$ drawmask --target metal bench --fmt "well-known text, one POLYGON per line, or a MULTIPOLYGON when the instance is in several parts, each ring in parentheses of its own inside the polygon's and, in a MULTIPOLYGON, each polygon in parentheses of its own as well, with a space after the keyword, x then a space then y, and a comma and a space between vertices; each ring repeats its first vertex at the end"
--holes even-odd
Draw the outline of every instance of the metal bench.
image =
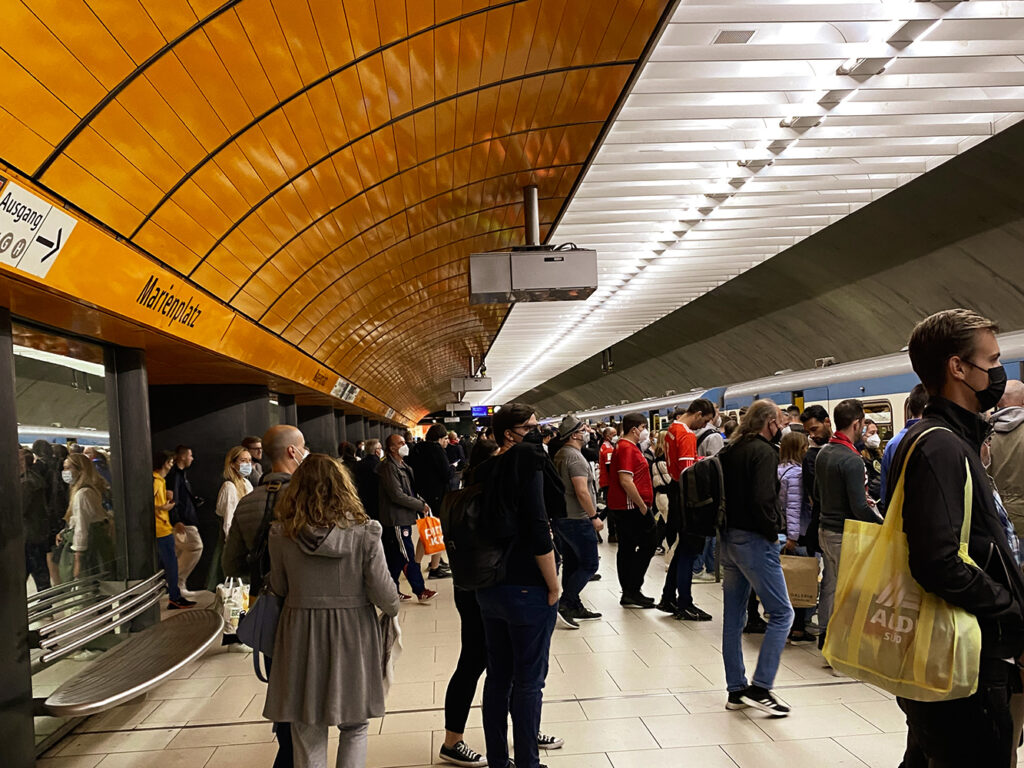
MULTIPOLYGON (((191 610, 179 614, 128 637, 105 651, 102 657, 65 682, 45 700, 36 702, 38 713, 62 717, 78 717, 100 712, 136 697, 159 684, 176 671, 202 654, 222 636, 223 620, 219 614, 208 610, 191 610)), ((35 621, 53 618, 33 631, 39 647, 32 655, 34 669, 45 667, 88 645, 96 643, 158 603, 165 591, 164 575, 161 571, 153 576, 109 597, 103 598, 98 576, 79 580, 34 596, 28 611, 35 621), (69 608, 83 605, 77 612, 61 616, 69 608)))

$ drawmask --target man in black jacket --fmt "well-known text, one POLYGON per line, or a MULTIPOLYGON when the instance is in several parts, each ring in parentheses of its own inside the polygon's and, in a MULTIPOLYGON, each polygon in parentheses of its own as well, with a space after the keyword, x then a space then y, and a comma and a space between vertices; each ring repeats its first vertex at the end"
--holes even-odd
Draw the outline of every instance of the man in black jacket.
POLYGON ((771 400, 758 400, 751 406, 730 442, 717 456, 722 466, 726 504, 726 523, 720 534, 720 559, 723 570, 723 657, 729 694, 726 709, 735 710, 751 706, 776 717, 788 716, 789 708, 777 700, 771 691, 794 615, 780 563, 778 534, 784 530, 785 519, 778 505, 778 453, 775 447, 781 434, 779 407, 771 400), (742 652, 742 634, 751 587, 757 593, 770 617, 751 684, 747 683, 742 652))
POLYGON ((968 310, 958 309, 936 313, 915 326, 909 344, 910 362, 931 396, 923 418, 905 434, 890 469, 889 487, 895 489, 901 470, 906 462, 902 524, 908 540, 910 572, 921 587, 976 615, 981 629, 981 653, 978 691, 970 697, 938 703, 896 699, 907 717, 909 732, 904 767, 971 765, 999 768, 1010 766, 1016 747, 1009 704, 1010 694, 1021 692, 1020 659, 1024 649, 1024 580, 1008 544, 1009 521, 999 513, 979 453, 990 427, 978 414, 996 406, 1007 377, 1000 363, 995 323, 968 310), (965 514, 964 492, 968 478, 972 484, 970 508, 969 555, 976 565, 965 563, 958 555, 965 514))

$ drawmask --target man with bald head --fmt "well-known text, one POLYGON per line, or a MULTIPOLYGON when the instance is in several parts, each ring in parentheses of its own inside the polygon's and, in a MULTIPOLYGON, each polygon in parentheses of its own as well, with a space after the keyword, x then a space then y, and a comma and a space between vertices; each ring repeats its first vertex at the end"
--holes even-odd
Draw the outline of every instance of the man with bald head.
POLYGON ((991 439, 991 464, 988 472, 994 480, 1010 519, 1019 537, 1024 534, 1024 426, 1024 384, 1019 380, 1009 380, 995 411, 989 419, 994 429, 991 439))

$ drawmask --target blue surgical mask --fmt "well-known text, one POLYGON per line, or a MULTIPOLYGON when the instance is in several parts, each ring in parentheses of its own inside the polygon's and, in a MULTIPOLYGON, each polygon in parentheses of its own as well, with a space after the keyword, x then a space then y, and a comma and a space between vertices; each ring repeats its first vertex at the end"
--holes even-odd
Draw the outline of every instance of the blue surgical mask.
POLYGON ((253 467, 252 463, 244 462, 239 465, 239 472, 243 477, 247 477, 251 474, 253 467))

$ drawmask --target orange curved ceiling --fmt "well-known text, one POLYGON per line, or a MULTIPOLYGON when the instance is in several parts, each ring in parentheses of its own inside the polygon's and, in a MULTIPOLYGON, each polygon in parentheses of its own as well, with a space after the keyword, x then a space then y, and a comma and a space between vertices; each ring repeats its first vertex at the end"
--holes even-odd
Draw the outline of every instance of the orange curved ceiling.
POLYGON ((6 87, 0 93, 1 160, 48 188, 208 292, 405 413, 424 413, 447 400, 448 377, 466 374, 470 356, 481 358, 498 329, 508 307, 468 305, 467 254, 522 242, 522 186, 538 184, 543 237, 555 221, 665 11, 668 0, 307 0, 10 0, 4 3, 7 34, 0 45, 6 87))

